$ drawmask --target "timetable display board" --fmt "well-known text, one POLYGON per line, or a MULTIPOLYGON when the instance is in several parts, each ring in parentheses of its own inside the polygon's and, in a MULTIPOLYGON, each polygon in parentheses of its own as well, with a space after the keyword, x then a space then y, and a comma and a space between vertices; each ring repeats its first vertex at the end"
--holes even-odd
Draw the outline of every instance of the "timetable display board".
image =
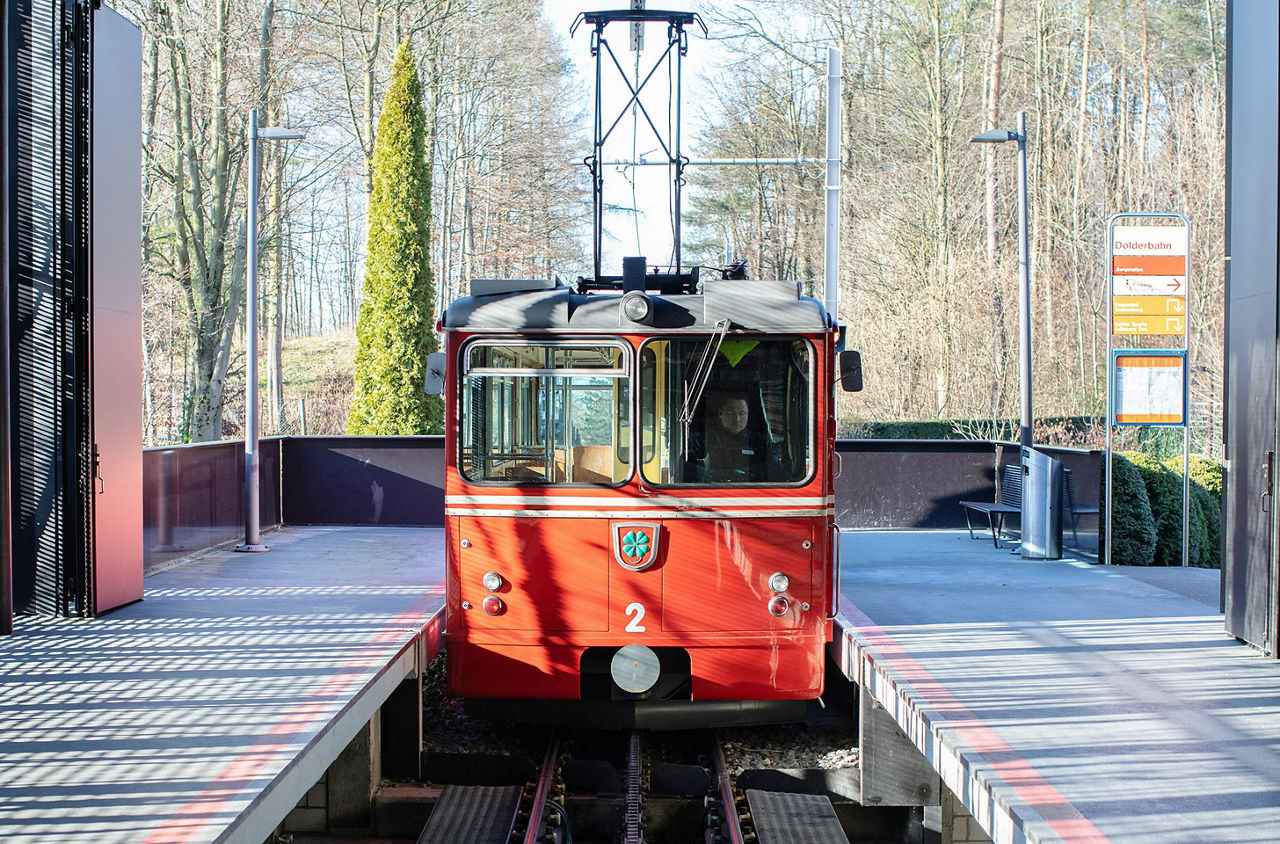
POLYGON ((1141 352, 1115 352, 1113 364, 1113 425, 1182 426, 1186 423, 1187 361, 1185 352, 1178 350, 1157 351, 1145 350, 1141 352))

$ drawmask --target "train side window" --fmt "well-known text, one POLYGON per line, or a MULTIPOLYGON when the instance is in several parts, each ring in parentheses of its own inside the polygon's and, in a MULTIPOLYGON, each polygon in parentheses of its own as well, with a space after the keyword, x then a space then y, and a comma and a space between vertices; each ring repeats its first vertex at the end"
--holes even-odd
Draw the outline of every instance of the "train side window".
POLYGON ((543 344, 477 341, 464 351, 464 380, 461 399, 459 469, 468 481, 516 484, 620 484, 629 476, 630 400, 629 359, 621 345, 590 343, 543 344))
POLYGON ((708 346, 706 337, 649 341, 640 353, 640 386, 641 470, 646 480, 654 484, 715 486, 796 484, 812 476, 814 438, 812 348, 802 339, 732 337, 720 343, 702 388, 692 382, 708 346))

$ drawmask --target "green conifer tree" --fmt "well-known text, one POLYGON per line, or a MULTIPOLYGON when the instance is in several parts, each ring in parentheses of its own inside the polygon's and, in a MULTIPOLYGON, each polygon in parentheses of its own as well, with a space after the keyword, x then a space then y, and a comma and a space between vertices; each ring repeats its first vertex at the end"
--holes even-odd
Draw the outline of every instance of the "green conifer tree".
POLYGON ((439 397, 424 395, 423 384, 427 356, 439 347, 433 332, 434 284, 429 262, 431 172, 425 157, 426 120, 423 105, 423 90, 407 40, 399 48, 379 120, 372 161, 372 186, 368 207, 368 236, 363 298, 358 318, 353 397, 347 428, 349 435, 395 435, 441 433, 443 412, 439 397))

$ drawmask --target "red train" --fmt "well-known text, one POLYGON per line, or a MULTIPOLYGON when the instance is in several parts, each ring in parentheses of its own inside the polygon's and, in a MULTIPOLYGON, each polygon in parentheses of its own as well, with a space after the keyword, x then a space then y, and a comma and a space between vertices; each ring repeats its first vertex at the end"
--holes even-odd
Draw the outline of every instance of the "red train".
POLYGON ((838 204, 839 56, 829 57, 826 308, 792 282, 747 280, 742 265, 712 272, 680 264, 680 197, 687 160, 679 149, 679 64, 687 49, 686 28, 703 26, 695 13, 630 10, 583 13, 574 25, 588 24, 597 68, 595 139, 589 165, 594 187, 594 274, 569 287, 553 281, 480 280, 442 316, 446 349, 431 363, 429 379, 446 398, 447 652, 450 691, 466 698, 520 700, 519 713, 531 715, 536 700, 548 701, 552 717, 579 717, 587 701, 629 723, 790 719, 822 692, 824 656, 837 600, 838 534, 834 519, 834 394, 838 361, 845 389, 861 388, 857 352, 843 352, 835 313, 835 210, 838 204), (671 144, 660 138, 672 176, 674 268, 648 268, 643 258, 623 258, 623 276, 601 275, 606 140, 599 74, 611 49, 605 29, 615 22, 666 24, 667 44, 661 59, 674 62, 676 116, 671 144))
POLYGON ((682 275, 646 273, 623 282, 570 287, 542 281, 475 281, 470 296, 454 302, 445 314, 447 595, 446 634, 450 691, 464 697, 662 702, 733 701, 720 709, 760 714, 771 707, 738 703, 813 699, 823 692, 823 651, 830 637, 837 578, 833 483, 836 326, 818 301, 800 296, 796 283, 717 279, 700 281, 696 271, 682 275))

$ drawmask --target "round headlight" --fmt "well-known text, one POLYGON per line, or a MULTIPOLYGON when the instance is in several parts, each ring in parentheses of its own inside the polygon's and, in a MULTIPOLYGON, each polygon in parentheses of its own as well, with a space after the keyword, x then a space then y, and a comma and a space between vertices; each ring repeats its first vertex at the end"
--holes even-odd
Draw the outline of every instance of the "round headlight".
POLYGON ((504 584, 504 580, 501 575, 493 571, 489 571, 482 576, 482 584, 485 590, 491 592, 497 592, 504 584))
POLYGON ((642 323, 647 321, 651 315, 652 307, 651 301, 644 293, 637 291, 628 292, 623 298, 621 307, 623 314, 626 318, 634 322, 642 323))
POLYGON ((776 572, 769 577, 769 585, 771 590, 776 593, 783 593, 787 591, 789 587, 789 578, 784 573, 776 572))
POLYGON ((768 602, 768 609, 771 614, 775 616, 780 617, 786 614, 789 608, 789 604, 786 599, 780 596, 775 596, 768 602))

